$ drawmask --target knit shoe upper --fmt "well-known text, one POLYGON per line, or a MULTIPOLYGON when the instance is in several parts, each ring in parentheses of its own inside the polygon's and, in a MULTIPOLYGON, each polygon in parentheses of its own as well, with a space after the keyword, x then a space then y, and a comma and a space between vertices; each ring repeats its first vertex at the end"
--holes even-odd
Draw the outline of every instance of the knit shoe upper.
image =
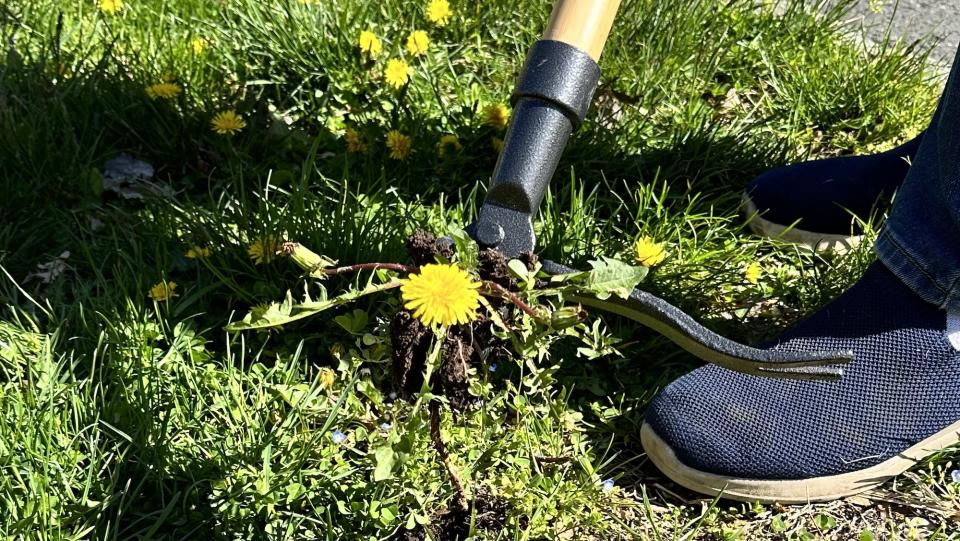
POLYGON ((738 478, 779 480, 805 479, 859 470, 881 463, 960 419, 960 357, 945 334, 946 313, 916 296, 880 263, 874 263, 854 287, 765 347, 794 351, 854 351, 855 358, 838 382, 818 382, 772 379, 736 373, 713 365, 704 366, 671 383, 650 403, 646 421, 683 464, 700 471, 738 478))
POLYGON ((858 234, 863 233, 853 216, 865 221, 878 204, 885 204, 903 181, 909 168, 909 162, 915 154, 921 140, 920 136, 894 149, 880 154, 860 156, 845 156, 797 163, 767 171, 749 183, 745 193, 763 220, 783 226, 795 225, 799 229, 822 234, 837 235, 850 235, 852 231, 858 234))

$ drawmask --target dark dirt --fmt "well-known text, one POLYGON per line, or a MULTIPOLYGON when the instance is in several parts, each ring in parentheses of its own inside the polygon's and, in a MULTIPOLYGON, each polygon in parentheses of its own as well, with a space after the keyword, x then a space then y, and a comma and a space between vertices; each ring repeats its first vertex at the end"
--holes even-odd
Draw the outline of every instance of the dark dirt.
POLYGON ((417 266, 436 262, 436 257, 439 256, 449 260, 453 257, 453 248, 447 244, 439 242, 437 238, 431 234, 421 229, 417 229, 411 236, 406 239, 406 246, 408 254, 417 266))
MULTIPOLYGON (((442 391, 453 411, 461 411, 478 400, 469 393, 469 369, 509 360, 513 356, 508 344, 494 335, 492 319, 483 314, 470 325, 457 325, 449 328, 441 348, 441 365, 430 383, 435 392, 442 391)), ((492 497, 485 491, 479 489, 470 507, 465 500, 463 483, 454 472, 450 472, 452 485, 457 489, 458 503, 436 516, 426 530, 421 528, 399 534, 399 539, 406 541, 422 541, 429 537, 441 541, 464 540, 470 535, 471 522, 476 530, 500 533, 505 526, 510 505, 504 500, 492 497)), ((394 388, 406 398, 416 394, 422 386, 427 356, 432 336, 431 331, 405 310, 401 310, 391 321, 391 334, 394 388)), ((426 231, 418 230, 405 241, 409 256, 418 265, 435 262, 438 256, 449 259, 453 256, 452 250, 426 231)), ((518 283, 509 270, 506 259, 499 251, 487 249, 480 252, 478 270, 481 278, 515 291, 518 283)), ((510 321, 514 306, 503 299, 489 298, 490 303, 504 321, 510 321)), ((448 457, 437 427, 433 436, 441 458, 448 457)), ((536 254, 526 253, 518 258, 532 270, 537 261, 536 254)), ((430 408, 439 408, 439 403, 433 403, 430 408)), ((437 411, 431 410, 437 420, 437 411)))
POLYGON ((506 523, 509 506, 505 500, 490 497, 486 494, 478 494, 473 503, 473 509, 461 510, 457 509, 451 510, 437 517, 432 525, 433 536, 440 541, 452 541, 466 539, 470 533, 470 525, 472 516, 475 529, 490 532, 498 532, 502 531, 506 523))
POLYGON ((474 341, 468 326, 455 326, 448 331, 441 349, 442 361, 437 378, 453 410, 462 410, 469 406, 475 399, 469 392, 468 370, 472 362, 479 363, 474 347, 474 341))
MULTIPOLYGON (((479 273, 482 278, 498 284, 510 290, 516 290, 518 281, 514 278, 507 265, 508 261, 502 253, 494 249, 484 249, 479 254, 479 264, 478 269, 479 273)), ((537 255, 531 252, 523 252, 516 258, 525 264, 528 270, 533 270, 539 259, 537 255)))
POLYGON ((391 322, 392 366, 393 387, 404 397, 408 397, 420 391, 423 382, 426 358, 430 342, 431 332, 407 310, 401 310, 396 314, 391 322))
MULTIPOLYGON (((512 356, 508 343, 496 337, 493 332, 493 322, 483 314, 470 325, 460 325, 449 328, 442 347, 442 363, 430 384, 436 392, 442 391, 454 411, 462 411, 476 401, 469 393, 469 367, 480 367, 509 360, 512 356)), ((391 322, 391 334, 393 370, 393 387, 402 396, 409 397, 417 393, 422 386, 425 366, 432 333, 407 311, 402 309, 391 322)), ((419 265, 434 262, 437 256, 448 258, 454 256, 451 249, 423 230, 418 230, 406 240, 407 251, 412 260, 419 265)), ((517 283, 508 270, 506 258, 499 251, 487 249, 479 253, 479 270, 481 278, 497 283, 505 288, 516 290, 517 283)), ((490 302, 497 310, 502 319, 510 321, 513 306, 502 299, 490 298, 490 302)), ((528 253, 519 257, 531 270, 537 261, 536 254, 528 253)))
POLYGON ((517 282, 510 272, 507 266, 507 260, 503 254, 499 251, 494 249, 485 249, 479 252, 479 263, 478 270, 482 277, 508 289, 516 289, 517 282))
MULTIPOLYGON (((465 510, 455 509, 450 509, 433 518, 432 523, 428 526, 431 538, 440 541, 461 541, 467 538, 470 533, 471 517, 475 529, 493 533, 502 532, 505 528, 510 505, 503 499, 492 497, 485 491, 480 491, 475 497, 471 508, 465 510)), ((400 538, 406 541, 422 541, 427 539, 425 530, 418 529, 411 532, 407 532, 400 538)))

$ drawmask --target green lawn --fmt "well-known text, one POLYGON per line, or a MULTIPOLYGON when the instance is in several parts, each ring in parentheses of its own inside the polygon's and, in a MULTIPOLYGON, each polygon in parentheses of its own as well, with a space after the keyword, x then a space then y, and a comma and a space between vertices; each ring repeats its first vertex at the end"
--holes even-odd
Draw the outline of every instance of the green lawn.
MULTIPOLYGON (((943 453, 865 497, 814 506, 755 506, 704 499, 669 482, 648 463, 637 437, 645 406, 661 387, 698 364, 663 338, 620 319, 594 314, 570 336, 526 359, 472 365, 467 375, 471 406, 437 411, 447 465, 432 438, 428 395, 395 396, 389 323, 400 301, 392 291, 268 332, 225 332, 252 307, 304 291, 303 271, 283 257, 251 258, 250 245, 293 240, 343 264, 407 260, 403 240, 419 227, 442 236, 471 223, 492 169, 502 128, 488 117, 489 106, 506 102, 525 53, 545 23, 550 4, 531 0, 451 1, 452 19, 443 27, 428 20, 427 1, 379 0, 19 0, 0 4, 0 439, 0 533, 7 539, 446 539, 460 531, 480 539, 946 539, 958 528, 960 486, 950 481, 959 452, 943 453), (119 186, 103 167, 123 153, 154 167, 150 185, 135 179, 119 186), (409 83, 396 90, 384 78, 389 58, 410 64, 409 83), (210 123, 225 111, 235 111, 245 125, 232 135, 218 134, 210 123), (410 153, 395 160, 386 142, 393 129, 411 139, 410 153), (414 29, 427 32, 427 54, 414 56, 405 46, 414 29), (376 34, 382 49, 376 57, 360 52, 359 37, 366 29, 376 34), (459 475, 472 512, 457 513, 458 488, 450 475, 459 475), (174 282, 176 297, 158 302, 155 298, 174 282)), ((718 331, 747 342, 771 336, 847 287, 872 258, 868 247, 845 256, 820 256, 749 233, 737 211, 741 186, 764 169, 804 158, 889 148, 925 128, 942 84, 942 66, 928 66, 925 45, 895 41, 865 45, 843 10, 797 1, 626 0, 602 61, 603 79, 589 117, 568 148, 537 225, 541 256, 580 266, 599 254, 631 261, 633 241, 644 236, 664 244, 667 256, 642 283, 718 331), (744 273, 755 262, 762 270, 755 284, 744 273)), ((350 276, 324 282, 330 292, 351 286, 350 276)))

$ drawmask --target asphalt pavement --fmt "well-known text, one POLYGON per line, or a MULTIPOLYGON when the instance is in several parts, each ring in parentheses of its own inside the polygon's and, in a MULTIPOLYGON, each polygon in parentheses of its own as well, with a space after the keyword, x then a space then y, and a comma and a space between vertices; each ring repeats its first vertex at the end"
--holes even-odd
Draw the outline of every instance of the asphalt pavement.
POLYGON ((875 41, 881 39, 887 26, 892 23, 891 29, 893 36, 902 36, 908 39, 919 39, 927 37, 939 42, 933 52, 933 57, 949 64, 957 51, 960 40, 960 0, 900 0, 898 4, 896 0, 859 0, 851 14, 857 21, 862 21, 869 37, 875 41), (876 10, 871 9, 871 2, 876 10))

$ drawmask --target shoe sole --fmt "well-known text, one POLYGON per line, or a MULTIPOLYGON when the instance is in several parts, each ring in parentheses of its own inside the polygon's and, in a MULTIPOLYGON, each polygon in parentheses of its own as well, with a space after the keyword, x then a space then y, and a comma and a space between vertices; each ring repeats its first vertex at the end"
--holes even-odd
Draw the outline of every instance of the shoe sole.
POLYGON ((907 470, 928 456, 960 442, 960 420, 890 459, 868 468, 842 474, 795 480, 762 480, 726 476, 705 472, 689 467, 681 462, 672 448, 645 422, 641 429, 641 443, 651 461, 669 478, 676 483, 695 492, 746 502, 801 504, 834 500, 859 493, 882 484, 907 470))
POLYGON ((856 248, 863 239, 863 235, 848 235, 820 233, 783 225, 762 218, 756 205, 746 193, 742 195, 741 208, 748 218, 748 226, 756 234, 806 246, 817 252, 833 251, 839 254, 844 254, 856 248))

